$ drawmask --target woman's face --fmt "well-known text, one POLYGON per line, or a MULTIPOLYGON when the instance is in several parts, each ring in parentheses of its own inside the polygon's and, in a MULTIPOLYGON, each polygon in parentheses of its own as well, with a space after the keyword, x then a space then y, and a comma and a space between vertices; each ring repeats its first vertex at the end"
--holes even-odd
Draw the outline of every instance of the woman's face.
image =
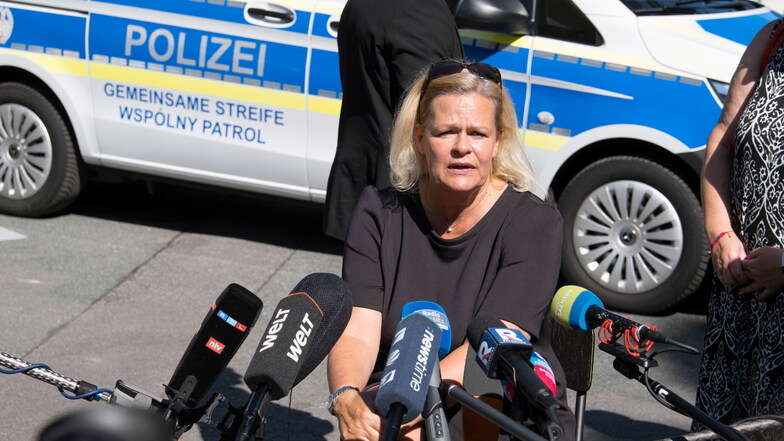
POLYGON ((431 102, 432 118, 416 130, 417 149, 426 159, 429 183, 442 188, 462 192, 476 190, 485 184, 492 172, 492 160, 496 156, 500 139, 495 125, 495 106, 491 100, 475 92, 465 94, 451 94, 439 96, 431 102))

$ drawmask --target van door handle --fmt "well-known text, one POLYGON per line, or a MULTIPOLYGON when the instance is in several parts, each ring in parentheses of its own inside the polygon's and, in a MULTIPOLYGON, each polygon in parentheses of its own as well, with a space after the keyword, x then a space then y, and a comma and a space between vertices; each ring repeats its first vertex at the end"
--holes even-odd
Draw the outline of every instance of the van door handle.
POLYGON ((328 28, 332 33, 337 34, 339 29, 339 19, 330 19, 327 24, 328 28))
POLYGON ((249 17, 262 23, 274 26, 281 26, 293 23, 296 18, 296 13, 290 9, 280 5, 269 3, 259 3, 247 9, 247 12, 249 17))

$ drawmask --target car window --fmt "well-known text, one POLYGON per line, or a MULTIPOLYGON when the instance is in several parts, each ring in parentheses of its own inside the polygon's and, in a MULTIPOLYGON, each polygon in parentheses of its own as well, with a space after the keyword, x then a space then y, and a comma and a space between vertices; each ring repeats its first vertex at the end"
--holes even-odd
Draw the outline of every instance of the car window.
POLYGON ((637 15, 674 15, 697 14, 708 14, 753 9, 759 8, 761 4, 746 0, 621 0, 625 5, 637 15))
POLYGON ((603 39, 597 30, 583 12, 573 4, 571 0, 547 0, 538 3, 536 35, 596 46, 603 45, 603 39))

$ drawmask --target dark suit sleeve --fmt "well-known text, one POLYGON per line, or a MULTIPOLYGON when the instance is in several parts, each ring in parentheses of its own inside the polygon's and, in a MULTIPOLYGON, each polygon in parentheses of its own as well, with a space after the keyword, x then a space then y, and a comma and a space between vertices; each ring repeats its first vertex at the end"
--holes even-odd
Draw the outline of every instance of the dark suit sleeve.
POLYGON ((390 76, 392 103, 397 103, 416 72, 443 58, 463 58, 463 51, 455 22, 444 0, 407 0, 398 10, 387 33, 389 53, 390 76))

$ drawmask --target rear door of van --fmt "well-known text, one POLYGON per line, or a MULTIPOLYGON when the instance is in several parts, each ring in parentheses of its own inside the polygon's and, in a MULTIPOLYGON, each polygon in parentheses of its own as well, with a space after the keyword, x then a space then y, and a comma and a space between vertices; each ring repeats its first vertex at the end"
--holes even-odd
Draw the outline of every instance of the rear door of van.
POLYGON ((306 115, 306 69, 309 51, 309 34, 313 1, 252 2, 179 0, 109 0, 92 3, 88 29, 89 65, 102 163, 108 166, 242 189, 269 192, 291 197, 308 198, 308 185, 304 159, 307 144, 306 115))

